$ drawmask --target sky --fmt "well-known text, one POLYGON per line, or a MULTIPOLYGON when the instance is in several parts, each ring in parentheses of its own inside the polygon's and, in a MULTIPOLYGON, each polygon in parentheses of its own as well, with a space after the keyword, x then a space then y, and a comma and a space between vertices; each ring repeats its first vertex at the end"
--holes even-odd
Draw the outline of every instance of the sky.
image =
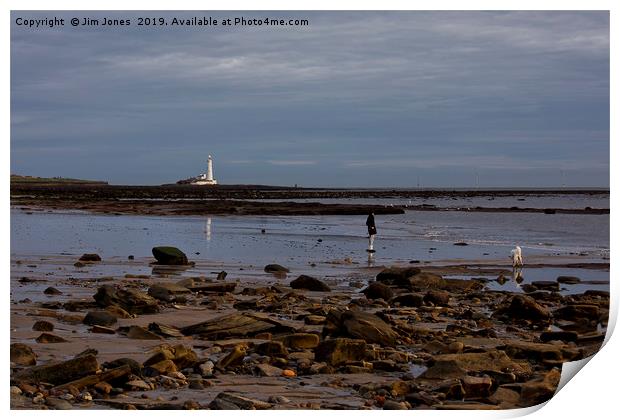
POLYGON ((11 12, 11 174, 105 180, 111 183, 147 185, 170 183, 205 172, 208 154, 214 157, 214 176, 223 184, 297 185, 307 187, 609 187, 609 16, 607 12, 184 12, 11 12), (308 26, 137 26, 138 17, 203 18, 307 18, 308 26), (70 26, 72 17, 130 19, 130 26, 70 26), (31 28, 16 24, 16 18, 36 19, 65 17, 65 26, 31 28))

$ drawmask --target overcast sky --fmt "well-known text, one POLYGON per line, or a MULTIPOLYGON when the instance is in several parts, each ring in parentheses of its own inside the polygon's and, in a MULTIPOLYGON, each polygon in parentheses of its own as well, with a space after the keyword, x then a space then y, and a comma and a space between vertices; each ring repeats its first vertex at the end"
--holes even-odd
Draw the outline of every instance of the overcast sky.
POLYGON ((11 173, 98 179, 118 184, 157 184, 174 182, 205 171, 207 155, 213 154, 215 175, 220 183, 252 183, 311 186, 379 186, 468 187, 479 181, 480 187, 609 186, 609 20, 607 12, 321 12, 259 13, 152 12, 56 13, 12 12, 11 51, 11 173), (200 17, 287 17, 309 19, 308 27, 137 27, 137 16, 200 17), (70 27, 67 19, 86 16, 131 19, 131 27, 70 27), (66 18, 67 27, 35 29, 15 25, 16 17, 40 18, 57 16, 66 18))

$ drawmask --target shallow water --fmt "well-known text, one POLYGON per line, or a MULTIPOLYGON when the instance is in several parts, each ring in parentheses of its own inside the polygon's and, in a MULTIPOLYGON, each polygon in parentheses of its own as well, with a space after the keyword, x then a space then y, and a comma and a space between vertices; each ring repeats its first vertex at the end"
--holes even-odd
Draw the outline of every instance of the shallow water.
MULTIPOLYGON (((30 214, 14 208, 11 213, 11 255, 57 255, 62 253, 77 254, 94 251, 105 257, 134 255, 138 257, 150 257, 152 246, 170 245, 179 247, 191 257, 226 263, 261 264, 291 261, 300 265, 350 258, 360 263, 368 260, 365 216, 248 216, 178 217, 174 216, 96 215, 72 212, 57 213, 37 212, 30 214)), ((372 264, 387 264, 413 260, 428 261, 451 259, 507 259, 511 248, 517 243, 522 247, 525 259, 531 255, 568 255, 582 252, 594 259, 609 258, 609 215, 582 215, 522 213, 484 213, 408 211, 401 215, 382 215, 376 217, 379 232, 375 242, 376 253, 372 258, 372 264), (453 246, 455 242, 465 241, 470 246, 453 246)))

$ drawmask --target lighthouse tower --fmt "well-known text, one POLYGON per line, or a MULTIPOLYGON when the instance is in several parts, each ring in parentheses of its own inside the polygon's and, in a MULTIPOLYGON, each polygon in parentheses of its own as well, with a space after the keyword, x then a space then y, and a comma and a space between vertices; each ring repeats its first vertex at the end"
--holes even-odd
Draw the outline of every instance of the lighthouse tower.
POLYGON ((209 154, 207 162, 207 172, 199 175, 192 184, 197 185, 216 185, 218 181, 213 178, 213 163, 212 156, 209 154))

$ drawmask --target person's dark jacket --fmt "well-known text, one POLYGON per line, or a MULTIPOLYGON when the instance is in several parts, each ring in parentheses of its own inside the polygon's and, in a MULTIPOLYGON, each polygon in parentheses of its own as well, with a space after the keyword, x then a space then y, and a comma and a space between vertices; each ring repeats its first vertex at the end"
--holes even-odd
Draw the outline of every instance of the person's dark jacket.
POLYGON ((377 232, 374 216, 373 214, 370 214, 367 219, 366 224, 368 228, 368 234, 371 235, 375 235, 377 232))

